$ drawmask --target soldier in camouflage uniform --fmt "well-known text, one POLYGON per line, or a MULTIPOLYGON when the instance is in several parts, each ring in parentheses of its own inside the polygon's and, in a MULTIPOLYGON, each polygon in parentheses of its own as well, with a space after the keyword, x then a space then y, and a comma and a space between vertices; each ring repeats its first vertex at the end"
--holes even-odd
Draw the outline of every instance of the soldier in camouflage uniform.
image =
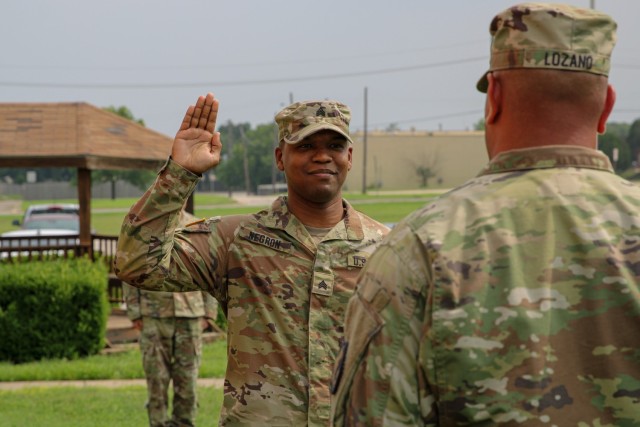
POLYGON ((194 426, 198 406, 196 389, 201 355, 202 331, 208 326, 208 321, 214 322, 217 314, 217 302, 210 294, 198 291, 181 293, 145 291, 123 283, 124 294, 127 307, 127 313, 135 328, 141 331, 140 346, 143 357, 143 366, 147 383, 148 398, 147 407, 150 427, 177 426, 194 426), (168 387, 171 380, 173 384, 172 416, 168 417, 168 387))
POLYGON ((352 143, 349 133, 350 110, 345 105, 334 101, 310 101, 291 104, 276 115, 280 143, 275 152, 277 166, 287 177, 288 195, 276 199, 270 208, 251 215, 216 217, 192 223, 177 230, 178 212, 204 172, 219 163, 221 146, 219 133, 214 131, 219 102, 208 93, 188 109, 174 142, 171 158, 161 170, 155 183, 131 209, 122 226, 115 265, 118 276, 134 286, 150 290, 180 291, 199 290, 211 293, 220 302, 228 321, 228 360, 220 425, 299 426, 329 426, 331 370, 343 336, 344 311, 355 286, 356 277, 377 244, 388 231, 387 227, 356 211, 341 197, 341 189, 352 162, 352 143))
POLYGON ((616 25, 606 14, 557 4, 528 3, 514 6, 496 16, 491 25, 492 43, 490 70, 477 85, 486 94, 486 141, 490 162, 480 175, 409 216, 391 232, 368 262, 346 312, 345 341, 334 371, 332 391, 336 393, 332 415, 335 425, 389 426, 398 425, 452 426, 456 425, 565 426, 640 426, 640 214, 640 188, 615 175, 608 158, 597 150, 597 133, 602 133, 616 96, 607 79, 616 25))

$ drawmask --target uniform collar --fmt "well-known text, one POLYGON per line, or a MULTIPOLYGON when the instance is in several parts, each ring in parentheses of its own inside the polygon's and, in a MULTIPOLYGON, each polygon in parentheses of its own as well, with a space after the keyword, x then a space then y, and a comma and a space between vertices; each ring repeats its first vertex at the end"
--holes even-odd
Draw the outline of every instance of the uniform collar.
POLYGON ((539 147, 513 150, 506 151, 499 154, 491 160, 489 164, 483 169, 479 175, 535 169, 541 169, 563 167, 570 167, 596 169, 610 172, 614 172, 608 157, 603 153, 597 150, 584 147, 563 145, 551 145, 539 147))
MULTIPOLYGON (((307 234, 306 231, 302 232, 304 225, 289 211, 286 196, 279 196, 271 205, 263 222, 266 227, 284 230, 293 235, 298 236, 302 234, 307 234)), ((360 216, 357 212, 344 198, 342 201, 345 212, 344 219, 334 226, 327 236, 335 239, 360 240, 364 239, 364 232, 360 216)))

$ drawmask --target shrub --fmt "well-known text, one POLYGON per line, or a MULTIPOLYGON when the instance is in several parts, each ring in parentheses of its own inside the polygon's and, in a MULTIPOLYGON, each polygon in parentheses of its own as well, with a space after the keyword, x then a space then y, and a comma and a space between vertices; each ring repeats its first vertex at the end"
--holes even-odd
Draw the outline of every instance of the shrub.
POLYGON ((107 298, 107 270, 103 263, 94 263, 85 258, 78 259, 61 259, 53 261, 27 262, 12 264, 2 264, 0 271, 0 351, 0 359, 19 363, 47 358, 67 358, 71 359, 96 353, 103 348, 109 310, 107 298))

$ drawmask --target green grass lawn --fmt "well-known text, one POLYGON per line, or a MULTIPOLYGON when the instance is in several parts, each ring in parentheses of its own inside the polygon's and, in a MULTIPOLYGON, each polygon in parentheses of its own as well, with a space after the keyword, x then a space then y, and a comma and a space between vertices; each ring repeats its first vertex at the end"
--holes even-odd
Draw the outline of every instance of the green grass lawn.
MULTIPOLYGON (((115 199, 99 198, 95 198, 91 200, 91 207, 94 209, 127 209, 133 205, 138 199, 136 198, 119 198, 115 199)), ((231 198, 215 193, 196 193, 193 201, 197 204, 208 205, 229 204, 233 204, 237 203, 231 198)), ((23 210, 32 204, 43 204, 68 203, 75 204, 79 202, 75 199, 49 200, 37 200, 23 201, 22 206, 23 210)))
MULTIPOLYGON (((344 195, 357 210, 361 211, 381 222, 397 222, 409 213, 422 206, 434 197, 434 194, 386 194, 382 195, 368 194, 348 193, 344 195)), ((114 200, 108 199, 92 199, 91 227, 97 234, 117 235, 127 210, 135 203, 136 199, 127 198, 114 200)), ((260 206, 239 206, 231 199, 216 194, 198 193, 195 198, 195 215, 201 217, 250 213, 260 210, 260 206)), ((21 219, 21 214, 14 215, 0 215, 0 233, 19 229, 11 224, 14 219, 21 219)), ((30 204, 52 202, 44 200, 23 202, 24 210, 30 204)), ((57 200, 58 203, 76 203, 76 200, 57 200)))
MULTIPOLYGON (((146 426, 148 422, 145 404, 147 395, 145 386, 132 386, 109 389, 93 387, 73 388, 65 387, 43 388, 31 388, 9 391, 0 391, 0 427, 81 427, 146 426)), ((217 425, 222 401, 222 389, 210 387, 198 387, 199 408, 195 425, 202 427, 217 425)))
MULTIPOLYGON (((39 381, 62 380, 127 379, 144 378, 144 373, 142 367, 141 354, 138 347, 134 347, 128 351, 105 355, 96 355, 75 360, 49 360, 20 364, 12 364, 8 362, 0 362, 0 382, 11 381, 39 381)), ((200 378, 223 378, 226 365, 226 340, 218 340, 211 343, 204 344, 200 374, 200 378)))
MULTIPOLYGON (((29 388, 10 391, 0 391, 0 426, 45 426, 49 427, 90 426, 142 426, 147 424, 147 417, 144 405, 146 398, 146 388, 142 386, 132 386, 112 389, 93 387, 74 388, 66 387, 44 388, 29 388)), ((0 364, 0 381, 28 381, 144 378, 140 350, 136 346, 129 351, 108 355, 98 355, 76 360, 50 360, 18 365, 5 362, 0 364)), ((345 194, 346 198, 351 201, 355 208, 382 222, 389 223, 397 222, 432 199, 434 194, 394 195, 357 195, 345 194)), ((93 199, 92 204, 92 221, 92 227, 98 234, 117 235, 126 211, 135 201, 134 199, 93 199)), ((203 217, 255 212, 262 207, 250 206, 235 206, 233 201, 225 197, 211 197, 197 194, 196 199, 196 216, 203 217)), ((226 341, 221 340, 204 345, 200 378, 223 378, 226 364, 226 341)), ((196 421, 199 426, 216 426, 222 399, 222 390, 209 387, 199 387, 200 410, 196 421)), ((0 215, 0 233, 17 228, 10 223, 14 219, 20 219, 22 215, 0 215)), ((48 201, 32 201, 22 206, 32 203, 44 203, 48 201)), ((76 203, 72 200, 56 202, 76 203)))
MULTIPOLYGON (((147 426, 146 401, 146 386, 129 386, 116 388, 88 387, 36 387, 0 392, 0 427, 9 426, 61 427, 82 426, 147 426)), ((50 360, 16 365, 5 362, 0 364, 0 382, 13 381, 83 380, 100 379, 121 379, 144 378, 141 356, 138 346, 134 346, 130 351, 107 355, 98 355, 76 360, 50 360)), ((226 365, 226 340, 219 340, 204 345, 200 374, 200 378, 223 378, 226 365)), ((222 400, 222 390, 211 387, 198 387, 200 407, 197 419, 197 426, 216 426, 222 400)))

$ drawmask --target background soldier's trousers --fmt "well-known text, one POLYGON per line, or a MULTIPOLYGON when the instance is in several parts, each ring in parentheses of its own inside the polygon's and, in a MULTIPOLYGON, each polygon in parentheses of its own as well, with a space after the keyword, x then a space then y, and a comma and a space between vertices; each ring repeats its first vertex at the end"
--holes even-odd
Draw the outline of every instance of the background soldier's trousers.
POLYGON ((144 317, 142 332, 140 338, 140 345, 143 356, 143 365, 146 377, 148 393, 148 399, 147 406, 150 426, 154 427, 167 426, 194 426, 197 408, 196 387, 201 355, 201 330, 199 318, 158 318, 144 317), (173 381, 174 394, 172 404, 173 414, 170 420, 168 413, 168 387, 171 380, 173 381))

